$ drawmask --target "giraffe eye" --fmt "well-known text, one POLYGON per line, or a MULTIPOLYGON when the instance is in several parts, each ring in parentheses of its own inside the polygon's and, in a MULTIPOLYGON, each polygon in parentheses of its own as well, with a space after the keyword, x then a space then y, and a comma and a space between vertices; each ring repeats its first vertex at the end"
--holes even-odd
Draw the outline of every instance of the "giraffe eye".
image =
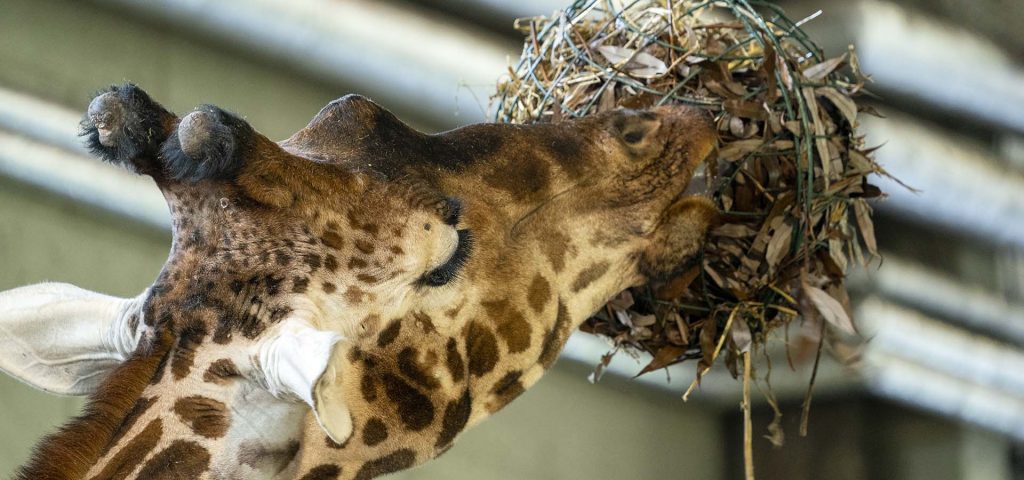
POLYGON ((644 133, 641 131, 631 131, 624 134, 623 137, 624 141, 630 144, 635 144, 640 142, 644 137, 644 133))
POLYGON ((436 287, 446 285, 456 278, 461 269, 468 260, 472 252, 473 240, 470 229, 457 230, 458 236, 458 243, 450 258, 443 264, 427 273, 421 278, 420 283, 426 286, 436 287))

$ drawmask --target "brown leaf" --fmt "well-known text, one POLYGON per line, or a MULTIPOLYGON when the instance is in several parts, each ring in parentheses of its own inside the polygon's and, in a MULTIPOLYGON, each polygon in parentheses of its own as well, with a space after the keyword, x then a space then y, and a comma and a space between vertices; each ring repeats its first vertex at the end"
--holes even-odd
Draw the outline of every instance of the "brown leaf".
POLYGON ((713 318, 709 318, 704 322, 699 335, 699 340, 702 356, 700 363, 699 371, 712 365, 717 341, 717 324, 713 318))
POLYGON ((793 79, 788 65, 786 60, 781 56, 777 56, 777 65, 780 77, 784 85, 787 90, 792 91, 793 89, 793 79))
POLYGON ((735 238, 746 238, 754 235, 758 232, 747 225, 736 223, 728 223, 714 229, 711 233, 712 236, 735 238))
POLYGON ((655 315, 651 314, 639 314, 635 312, 630 311, 629 313, 633 324, 637 327, 648 327, 655 324, 657 319, 655 315))
POLYGON ((779 263, 790 250, 793 228, 789 225, 784 223, 776 229, 767 246, 765 257, 770 273, 774 273, 777 269, 779 263))
POLYGON ((752 341, 752 335, 748 324, 744 319, 739 317, 734 319, 730 330, 731 338, 737 350, 741 353, 749 351, 752 341))
POLYGON ((803 75, 811 82, 815 82, 823 80, 831 73, 842 65, 845 61, 847 57, 846 52, 841 56, 826 60, 820 63, 810 66, 802 71, 803 75))
POLYGON ((616 105, 615 90, 615 84, 609 84, 602 93, 599 104, 599 112, 604 112, 614 110, 616 105))
POLYGON ((719 158, 725 161, 733 162, 742 158, 749 154, 758 150, 763 144, 762 139, 748 139, 744 140, 740 140, 728 143, 719 151, 719 158))
POLYGON ((856 331, 854 326, 846 311, 841 304, 841 303, 819 288, 806 284, 802 286, 805 294, 825 321, 846 334, 855 335, 856 331))
POLYGON ((685 320, 681 316, 674 312, 673 312, 669 319, 674 319, 675 322, 682 340, 682 344, 689 345, 690 341, 690 333, 689 328, 685 320))
POLYGON ((665 74, 669 70, 663 61, 648 53, 614 45, 603 45, 596 48, 609 62, 624 69, 630 75, 637 78, 654 78, 665 74))
POLYGON ((621 292, 610 300, 608 303, 613 309, 620 310, 626 310, 633 306, 635 302, 632 293, 628 289, 621 292))
POLYGON ((828 99, 840 112, 851 126, 856 126, 857 108, 856 103, 849 97, 840 92, 837 89, 830 87, 817 88, 816 93, 828 99))
POLYGON ((807 108, 811 114, 815 140, 819 161, 822 166, 826 183, 831 176, 831 157, 828 145, 825 127, 819 112, 819 107, 812 88, 806 86, 803 90, 807 104, 807 108))
POLYGON ((733 116, 757 120, 764 120, 768 117, 766 111, 759 103, 737 99, 728 99, 723 102, 723 108, 733 116))
POLYGON ((695 279, 699 276, 700 270, 699 266, 695 265, 682 274, 670 280, 663 285, 659 286, 655 291, 655 297, 662 300, 672 300, 681 297, 686 291, 695 279))
POLYGON ((667 345, 658 349, 651 361, 636 375, 638 377, 646 373, 666 367, 672 364, 681 356, 686 353, 687 347, 672 345, 667 345))
POLYGON ((848 270, 848 260, 843 250, 844 241, 836 238, 828 238, 828 251, 830 256, 839 268, 844 276, 848 270))
POLYGON ((612 360, 617 353, 618 349, 608 352, 603 355, 599 364, 595 366, 594 370, 588 377, 588 381, 591 383, 595 383, 599 382, 605 371, 612 360))
POLYGON ((878 256, 876 237, 875 236, 873 222, 871 218, 871 209, 865 200, 859 199, 854 201, 854 207, 856 219, 859 227, 861 236, 869 252, 873 255, 878 256))

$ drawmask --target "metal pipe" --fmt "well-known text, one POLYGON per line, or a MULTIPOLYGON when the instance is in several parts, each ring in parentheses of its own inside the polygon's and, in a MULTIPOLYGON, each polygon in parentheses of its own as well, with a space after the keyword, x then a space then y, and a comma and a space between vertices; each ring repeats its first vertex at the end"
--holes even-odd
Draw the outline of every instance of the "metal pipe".
POLYGON ((966 231, 994 242, 1024 247, 1024 177, 1023 173, 1011 170, 991 159, 994 153, 970 140, 922 124, 907 115, 894 114, 885 119, 867 117, 860 120, 869 144, 885 146, 877 151, 876 160, 893 175, 921 192, 913 192, 886 178, 879 178, 878 182, 890 198, 879 206, 895 213, 955 230, 966 231))
POLYGON ((995 295, 991 291, 965 283, 910 261, 889 255, 884 255, 884 267, 868 272, 859 269, 851 275, 849 285, 857 290, 870 292, 905 305, 942 313, 943 317, 972 329, 984 331, 1024 346, 1024 305, 1013 303, 995 295))
POLYGON ((355 86, 360 92, 384 101, 398 111, 415 114, 435 127, 446 128, 485 120, 488 99, 498 77, 507 71, 509 54, 518 50, 518 45, 489 33, 462 25, 455 26, 442 17, 370 0, 350 0, 343 2, 323 0, 254 0, 245 2, 218 0, 172 0, 157 2, 145 0, 93 0, 99 3, 116 6, 241 48, 289 68, 329 80, 355 86))
POLYGON ((1018 349, 994 340, 974 335, 916 312, 876 298, 868 298, 855 311, 866 336, 871 339, 866 345, 864 369, 869 387, 879 394, 971 422, 1024 440, 1024 354, 1018 349))

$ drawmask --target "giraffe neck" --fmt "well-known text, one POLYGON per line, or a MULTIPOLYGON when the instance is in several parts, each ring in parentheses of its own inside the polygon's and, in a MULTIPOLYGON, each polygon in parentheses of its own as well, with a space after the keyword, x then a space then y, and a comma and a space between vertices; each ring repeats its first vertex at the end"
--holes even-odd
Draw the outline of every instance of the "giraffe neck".
POLYGON ((103 381, 86 406, 83 414, 73 419, 57 432, 46 437, 35 450, 31 458, 15 476, 20 480, 38 479, 69 480, 83 478, 99 457, 103 455, 118 434, 123 422, 128 416, 153 376, 169 353, 172 341, 167 334, 158 338, 152 344, 138 350, 103 381))
POLYGON ((150 383, 138 395, 133 405, 124 416, 106 451, 102 452, 83 478, 102 480, 121 478, 206 478, 216 473, 217 478, 271 478, 286 467, 298 451, 303 416, 308 409, 302 404, 276 398, 260 385, 242 377, 237 366, 244 359, 219 357, 220 349, 199 347, 189 349, 180 335, 177 344, 154 371, 150 383))

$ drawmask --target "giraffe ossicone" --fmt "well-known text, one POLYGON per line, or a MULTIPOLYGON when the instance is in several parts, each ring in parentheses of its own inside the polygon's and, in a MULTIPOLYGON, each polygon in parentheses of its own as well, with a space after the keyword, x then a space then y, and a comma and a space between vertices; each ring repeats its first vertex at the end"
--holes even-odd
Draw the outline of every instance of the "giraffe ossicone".
POLYGON ((709 200, 684 194, 698 164, 712 153, 717 138, 705 113, 685 107, 662 107, 645 111, 619 110, 555 124, 517 125, 479 124, 437 134, 419 133, 367 98, 350 95, 326 105, 305 128, 280 143, 268 140, 236 115, 205 105, 180 119, 132 84, 101 91, 83 119, 83 137, 96 156, 154 179, 168 201, 173 227, 172 252, 157 279, 136 299, 116 299, 62 284, 42 284, 0 293, 0 368, 25 382, 55 393, 92 395, 83 415, 42 441, 18 478, 193 478, 370 479, 420 464, 448 450, 461 432, 505 406, 544 375, 575 328, 621 289, 672 276, 693 261, 717 212, 709 200))

